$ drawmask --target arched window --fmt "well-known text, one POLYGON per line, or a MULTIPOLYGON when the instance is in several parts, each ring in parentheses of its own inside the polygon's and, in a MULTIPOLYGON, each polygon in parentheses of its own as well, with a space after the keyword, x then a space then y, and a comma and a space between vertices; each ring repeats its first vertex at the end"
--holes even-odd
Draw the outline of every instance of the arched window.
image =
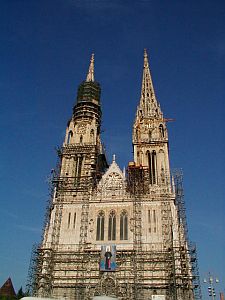
POLYGON ((67 144, 69 144, 73 135, 73 132, 70 130, 68 134, 67 140, 67 144))
POLYGON ((156 155, 156 151, 152 151, 152 181, 154 185, 156 182, 156 176, 157 166, 156 155))
POLYGON ((126 211, 122 211, 122 213, 120 215, 120 240, 128 240, 128 218, 127 213, 126 211))
POLYGON ((90 142, 93 143, 94 143, 94 132, 93 128, 90 132, 90 142))
POLYGON ((150 234, 152 230, 151 227, 151 211, 149 208, 148 213, 148 219, 149 229, 150 234))
POLYGON ((77 175, 78 161, 78 156, 76 155, 74 156, 74 160, 73 165, 74 163, 73 168, 73 175, 76 179, 77 175))
POLYGON ((140 140, 139 139, 139 132, 137 128, 136 130, 136 141, 140 140))
POLYGON ((74 157, 73 167, 73 171, 72 176, 74 176, 74 183, 75 185, 79 185, 81 179, 83 164, 84 166, 85 157, 79 154, 74 157))
POLYGON ((104 239, 104 222, 105 216, 103 211, 100 211, 98 214, 97 219, 97 223, 96 236, 96 240, 100 240, 103 241, 104 239))
POLYGON ((84 157, 81 155, 77 155, 75 159, 74 171, 76 172, 74 172, 75 178, 75 182, 78 183, 80 182, 81 173, 82 171, 83 161, 84 157))
POLYGON ((148 150, 146 153, 148 161, 149 171, 149 176, 150 184, 156 184, 157 182, 157 161, 156 152, 154 149, 151 154, 148 150))
POLYGON ((83 141, 83 136, 81 134, 80 139, 80 143, 84 142, 83 141))
POLYGON ((140 162, 140 156, 138 151, 137 153, 137 163, 139 166, 140 162))
POLYGON ((108 240, 116 240, 116 215, 114 211, 111 211, 111 212, 109 216, 108 231, 108 240))
POLYGON ((67 223, 68 227, 67 225, 68 229, 70 226, 71 217, 71 213, 69 211, 68 218, 68 225, 67 223))
POLYGON ((153 228, 154 232, 155 234, 157 230, 157 226, 156 215, 156 210, 153 210, 153 218, 154 230, 153 228))
POLYGON ((164 128, 162 124, 161 123, 159 127, 160 137, 164 137, 164 128))
POLYGON ((155 209, 149 209, 148 212, 148 217, 149 229, 149 233, 156 233, 157 231, 157 213, 155 209))
POLYGON ((74 212, 73 224, 73 228, 75 228, 76 224, 76 212, 74 212))
POLYGON ((146 153, 148 161, 149 172, 149 176, 150 184, 152 184, 152 164, 151 155, 150 151, 147 151, 146 153))

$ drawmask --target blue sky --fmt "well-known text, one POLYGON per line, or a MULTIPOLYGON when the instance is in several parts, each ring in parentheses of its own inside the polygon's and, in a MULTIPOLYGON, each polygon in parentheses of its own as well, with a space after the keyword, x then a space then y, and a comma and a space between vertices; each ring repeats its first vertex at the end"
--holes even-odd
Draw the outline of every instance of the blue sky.
MULTIPOLYGON (((175 119, 168 124, 170 143, 170 156, 172 168, 182 168, 184 175, 185 198, 190 239, 198 244, 199 266, 202 279, 210 271, 219 278, 218 291, 224 291, 225 285, 225 225, 224 216, 225 208, 224 199, 225 159, 224 155, 225 71, 225 1, 168 1, 144 0, 140 1, 74 0, 37 1, 31 0, 3 0, 0 4, 0 25, 1 31, 0 56, 1 60, 0 75, 1 106, 0 113, 1 140, 0 171, 1 207, 0 230, 1 241, 0 254, 0 285, 11 275, 16 289, 25 285, 32 244, 40 240, 45 208, 48 197, 48 179, 51 169, 55 167, 57 158, 55 148, 62 144, 67 122, 71 115, 76 96, 77 86, 86 76, 91 53, 95 52, 95 76, 102 86, 102 106, 103 112, 102 135, 110 162, 113 152, 117 157, 117 161, 122 169, 132 158, 131 130, 140 94, 143 60, 143 49, 147 47, 155 91, 165 117, 175 119)), ((207 287, 202 285, 203 295, 207 287)))

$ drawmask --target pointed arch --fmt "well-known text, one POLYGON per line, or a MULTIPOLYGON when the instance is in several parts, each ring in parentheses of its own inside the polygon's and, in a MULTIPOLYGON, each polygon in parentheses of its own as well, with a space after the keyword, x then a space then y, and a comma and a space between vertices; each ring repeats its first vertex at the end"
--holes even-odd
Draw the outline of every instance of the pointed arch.
POLYGON ((74 212, 73 225, 73 229, 75 229, 76 225, 76 212, 74 212))
POLYGON ((115 211, 111 211, 109 215, 108 230, 108 240, 116 240, 116 215, 115 211))
POLYGON ((139 139, 139 130, 137 128, 135 131, 136 135, 135 137, 137 142, 139 139))
POLYGON ((74 156, 73 169, 73 176, 76 177, 77 177, 78 163, 78 156, 76 155, 74 156))
POLYGON ((157 159, 156 152, 154 149, 152 152, 152 183, 155 184, 157 183, 157 159))
POLYGON ((149 178, 150 184, 156 184, 157 182, 157 158, 156 151, 154 150, 151 152, 148 150, 146 153, 148 163, 149 173, 149 178))
POLYGON ((137 163, 139 166, 140 162, 140 154, 138 150, 137 155, 137 163))
POLYGON ((160 137, 163 138, 165 134, 163 125, 161 124, 160 123, 159 128, 160 137))
POLYGON ((97 221, 96 236, 96 240, 99 241, 103 241, 104 239, 104 230, 105 216, 104 211, 100 211, 97 216, 97 221))
POLYGON ((80 180, 82 168, 83 162, 83 156, 82 155, 78 155, 77 158, 77 171, 76 176, 78 180, 80 180))
POLYGON ((71 141, 72 136, 73 138, 73 133, 71 129, 68 133, 67 140, 66 144, 67 143, 68 145, 71 141))
POLYGON ((140 154, 140 165, 143 165, 144 163, 143 155, 143 151, 140 151, 139 156, 140 154))
POLYGON ((67 227, 69 230, 71 218, 71 213, 70 211, 68 215, 68 220, 67 227))
POLYGON ((127 211, 123 210, 120 215, 120 240, 128 240, 128 216, 127 211))
POLYGON ((152 184, 152 162, 151 155, 150 151, 147 151, 146 154, 148 163, 149 175, 150 184, 152 184))
POLYGON ((90 134, 90 141, 93 145, 94 141, 94 129, 91 129, 90 134))

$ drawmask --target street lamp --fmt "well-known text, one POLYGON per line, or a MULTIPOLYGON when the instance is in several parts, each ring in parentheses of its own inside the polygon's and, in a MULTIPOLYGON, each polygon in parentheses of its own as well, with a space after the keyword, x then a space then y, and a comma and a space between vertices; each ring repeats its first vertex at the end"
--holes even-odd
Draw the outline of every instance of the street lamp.
POLYGON ((209 284, 208 289, 208 293, 210 298, 211 296, 212 300, 215 300, 216 298, 215 299, 216 295, 214 285, 215 283, 219 283, 219 282, 218 278, 214 278, 210 273, 209 271, 208 278, 206 279, 205 277, 203 281, 204 283, 208 283, 209 284))

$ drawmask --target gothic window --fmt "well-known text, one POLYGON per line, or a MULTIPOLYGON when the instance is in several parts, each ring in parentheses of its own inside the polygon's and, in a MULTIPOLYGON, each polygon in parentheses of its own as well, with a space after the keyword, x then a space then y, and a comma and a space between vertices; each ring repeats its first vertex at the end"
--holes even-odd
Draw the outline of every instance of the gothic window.
POLYGON ((156 212, 157 211, 153 210, 153 227, 154 225, 153 230, 155 234, 157 230, 157 228, 156 223, 157 225, 156 220, 156 212))
POLYGON ((143 152, 141 151, 137 153, 138 157, 137 156, 137 161, 138 165, 142 165, 143 163, 143 152))
POLYGON ((74 157, 74 164, 73 175, 76 179, 77 173, 78 161, 78 157, 76 154, 74 157))
POLYGON ((151 232, 151 212, 152 211, 148 210, 148 219, 149 229, 150 234, 151 232))
POLYGON ((76 157, 75 155, 74 162, 74 173, 73 173, 75 178, 74 181, 75 185, 80 183, 80 180, 82 169, 84 157, 81 155, 77 155, 76 157))
POLYGON ((80 135, 80 143, 84 142, 83 141, 83 137, 84 136, 80 135))
POLYGON ((68 134, 67 140, 67 144, 69 144, 73 135, 73 132, 70 130, 68 134))
POLYGON ((67 225, 68 229, 70 226, 71 217, 71 213, 69 213, 68 216, 68 225, 67 223, 68 227, 67 225))
POLYGON ((152 151, 152 180, 153 184, 156 184, 156 178, 157 164, 156 155, 156 151, 152 151))
POLYGON ((143 164, 143 153, 144 152, 140 151, 140 163, 143 164))
POLYGON ((73 230, 75 228, 76 222, 76 212, 74 213, 73 224, 73 230))
POLYGON ((152 152, 148 151, 146 153, 148 161, 149 172, 149 176, 150 184, 156 184, 157 182, 157 161, 156 152, 154 149, 152 152))
POLYGON ((159 126, 160 137, 164 137, 164 128, 162 124, 159 126))
POLYGON ((149 229, 149 233, 156 233, 157 231, 157 223, 156 210, 154 209, 151 210, 150 208, 148 211, 148 221, 149 229))
POLYGON ((104 224, 105 216, 103 211, 101 211, 98 213, 97 220, 97 225, 96 236, 96 240, 98 240, 103 241, 104 239, 104 224))
POLYGON ((120 240, 128 240, 128 218, 127 213, 126 211, 122 211, 122 212, 120 216, 120 240))
POLYGON ((137 142, 139 138, 139 133, 137 128, 136 130, 136 138, 137 142))
POLYGON ((78 156, 77 163, 77 175, 76 173, 78 179, 79 177, 80 179, 82 167, 83 157, 83 156, 78 156))
POLYGON ((106 295, 112 296, 110 295, 115 295, 116 287, 115 280, 111 277, 106 277, 102 282, 102 292, 105 296, 106 295))
POLYGON ((139 166, 140 162, 140 156, 138 151, 137 153, 137 163, 139 166))
POLYGON ((74 177, 76 173, 77 163, 77 157, 75 154, 74 157, 71 159, 73 159, 72 162, 72 171, 71 169, 72 173, 71 171, 71 176, 74 177))
POLYGON ((94 132, 93 128, 90 132, 90 142, 93 143, 94 143, 94 132))
POLYGON ((109 216, 108 231, 108 240, 116 240, 116 215, 114 211, 111 211, 109 216))
POLYGON ((147 151, 146 153, 148 161, 149 172, 149 176, 150 184, 152 184, 152 164, 151 155, 150 151, 147 151))

